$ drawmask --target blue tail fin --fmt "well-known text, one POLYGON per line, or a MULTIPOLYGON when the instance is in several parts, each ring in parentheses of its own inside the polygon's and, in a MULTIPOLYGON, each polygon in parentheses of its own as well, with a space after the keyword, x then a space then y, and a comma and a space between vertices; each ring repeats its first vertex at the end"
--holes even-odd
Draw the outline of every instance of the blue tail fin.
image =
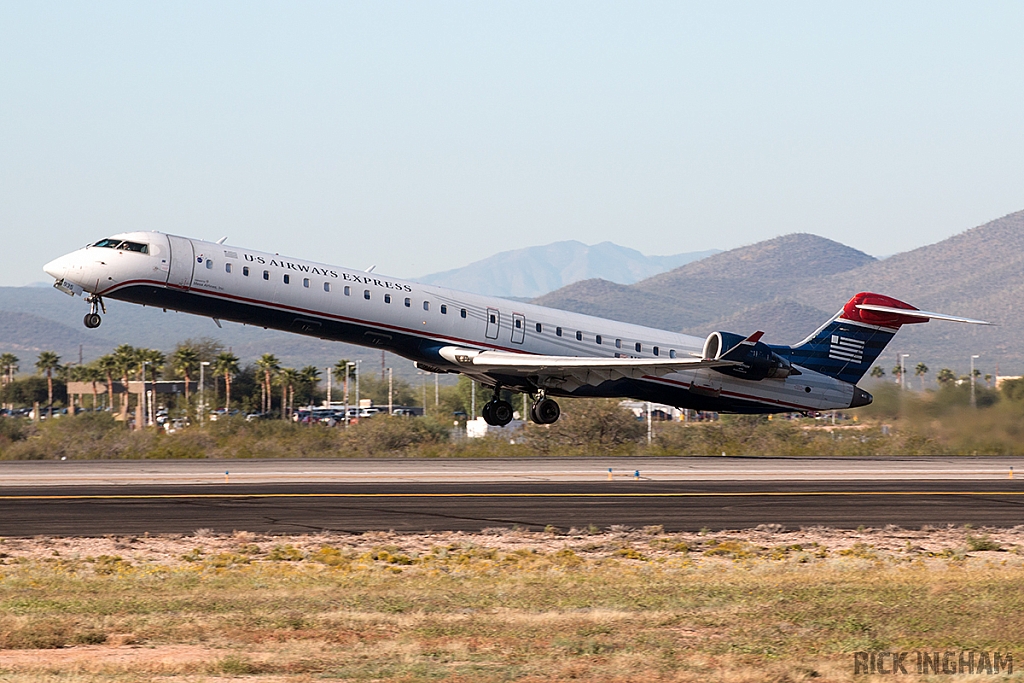
POLYGON ((775 352, 786 358, 793 364, 854 384, 862 378, 895 335, 901 325, 927 321, 891 313, 884 315, 858 309, 858 304, 871 304, 911 310, 917 310, 907 304, 886 296, 868 293, 859 293, 850 300, 839 313, 800 344, 790 347, 772 347, 775 352))

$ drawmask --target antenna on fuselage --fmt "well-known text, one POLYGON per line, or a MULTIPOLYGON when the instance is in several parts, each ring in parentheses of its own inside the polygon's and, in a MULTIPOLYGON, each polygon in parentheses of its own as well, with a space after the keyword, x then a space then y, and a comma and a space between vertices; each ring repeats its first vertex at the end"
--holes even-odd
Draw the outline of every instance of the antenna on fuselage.
POLYGON ((363 272, 369 273, 372 273, 376 267, 375 263, 374 265, 372 265, 363 272))
POLYGON ((228 236, 225 236, 216 241, 216 244, 221 245, 226 241, 227 237, 228 236))

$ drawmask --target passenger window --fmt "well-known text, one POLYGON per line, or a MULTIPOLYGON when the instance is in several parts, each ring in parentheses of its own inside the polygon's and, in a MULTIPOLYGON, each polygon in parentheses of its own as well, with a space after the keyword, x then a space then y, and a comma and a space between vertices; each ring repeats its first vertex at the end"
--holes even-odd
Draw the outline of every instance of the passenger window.
POLYGON ((344 292, 343 292, 345 296, 350 296, 351 292, 351 290, 350 286, 344 286, 344 292))
POLYGON ((581 331, 577 331, 576 334, 576 340, 578 341, 582 341, 583 337, 583 335, 581 331))
POLYGON ((269 271, 265 270, 263 272, 263 279, 269 281, 269 271))
POLYGON ((669 351, 669 356, 671 359, 675 359, 676 357, 676 351, 673 349, 669 351))
POLYGON ((404 306, 407 307, 411 307, 411 299, 407 297, 407 298, 404 299, 404 306))
POLYGON ((616 339, 615 342, 615 347, 621 349, 622 345, 622 340, 620 339, 616 339))
POLYGON ((369 301, 371 297, 370 290, 366 289, 368 290, 364 290, 364 299, 369 301))
POLYGON ((325 292, 330 292, 331 290, 331 283, 327 282, 323 282, 323 288, 325 292))
POLYGON ((491 323, 493 324, 496 323, 496 315, 494 314, 490 314, 489 318, 491 323))
POLYGON ((661 355, 659 353, 659 348, 658 346, 654 346, 653 349, 653 355, 657 356, 661 355))
POLYGON ((447 314, 447 306, 443 304, 440 307, 440 313, 443 314, 447 314))
POLYGON ((515 327, 518 329, 522 328, 522 320, 518 318, 515 321, 515 327))
POLYGON ((642 351, 642 345, 640 342, 636 342, 635 345, 635 349, 637 353, 641 353, 642 351))
POLYGON ((384 302, 388 304, 390 304, 392 299, 390 294, 385 294, 384 297, 384 302))
POLYGON ((208 269, 212 269, 213 267, 213 262, 211 259, 207 259, 206 262, 206 268, 208 269))
POLYGON ((562 335, 562 328, 560 327, 556 327, 556 336, 561 337, 562 335))
POLYGON ((290 275, 288 274, 284 274, 283 276, 283 280, 284 284, 290 284, 290 275))
POLYGON ((230 262, 226 262, 228 263, 225 263, 225 272, 227 273, 231 273, 232 268, 232 264, 230 262))
POLYGON ((424 301, 423 304, 423 310, 425 311, 429 311, 429 301, 424 301))
POLYGON ((310 280, 308 278, 304 278, 303 281, 303 285, 305 288, 309 288, 310 284, 310 280))
POLYGON ((467 311, 464 307, 460 312, 461 317, 465 319, 466 317, 467 319, 467 311))
POLYGON ((249 272, 249 268, 248 266, 244 266, 243 269, 243 276, 244 276, 248 277, 250 273, 249 272))
POLYGON ((597 335, 596 334, 595 339, 596 344, 601 345, 602 343, 602 337, 601 335, 597 335))
POLYGON ((536 323, 536 329, 537 333, 542 333, 542 324, 540 323, 536 323))

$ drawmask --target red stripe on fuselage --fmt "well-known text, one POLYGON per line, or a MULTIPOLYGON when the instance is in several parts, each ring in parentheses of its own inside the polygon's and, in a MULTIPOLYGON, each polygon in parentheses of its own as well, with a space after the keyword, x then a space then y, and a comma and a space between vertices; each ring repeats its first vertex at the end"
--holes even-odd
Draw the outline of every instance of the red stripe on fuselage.
MULTIPOLYGON (((105 296, 114 291, 139 284, 155 286, 202 296, 227 299, 267 308, 273 308, 333 319, 339 321, 402 332, 417 337, 426 337, 431 339, 528 355, 537 355, 526 351, 487 343, 433 334, 426 334, 422 331, 376 322, 370 322, 361 319, 271 302, 219 292, 208 292, 195 289, 169 285, 165 282, 140 279, 123 282, 98 293, 97 296, 105 296)), ((722 394, 749 401, 793 408, 801 411, 814 410, 814 408, 779 400, 743 394, 722 389, 722 394)), ((677 385, 689 389, 692 384, 659 377, 643 376, 643 380, 677 385)))

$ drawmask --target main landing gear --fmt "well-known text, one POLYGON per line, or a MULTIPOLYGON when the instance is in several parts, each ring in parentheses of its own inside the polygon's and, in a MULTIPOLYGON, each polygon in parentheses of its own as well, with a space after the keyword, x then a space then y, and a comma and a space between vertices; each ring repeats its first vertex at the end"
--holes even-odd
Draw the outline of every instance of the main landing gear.
MULTIPOLYGON (((504 426, 510 423, 513 417, 513 406, 508 402, 500 399, 500 387, 497 387, 491 401, 485 404, 482 409, 482 415, 487 424, 493 426, 504 426)), ((560 408, 557 402, 541 393, 530 409, 530 418, 534 423, 544 425, 556 423, 560 416, 560 408)))
POLYGON ((495 391, 495 397, 483 406, 482 411, 482 416, 487 424, 493 426, 504 426, 510 423, 513 418, 513 407, 509 402, 498 399, 499 391, 495 391))
POLYGON ((100 326, 102 321, 98 311, 102 308, 103 314, 107 313, 101 297, 93 295, 85 299, 91 305, 90 313, 86 314, 84 318, 84 325, 90 329, 94 329, 100 326))

